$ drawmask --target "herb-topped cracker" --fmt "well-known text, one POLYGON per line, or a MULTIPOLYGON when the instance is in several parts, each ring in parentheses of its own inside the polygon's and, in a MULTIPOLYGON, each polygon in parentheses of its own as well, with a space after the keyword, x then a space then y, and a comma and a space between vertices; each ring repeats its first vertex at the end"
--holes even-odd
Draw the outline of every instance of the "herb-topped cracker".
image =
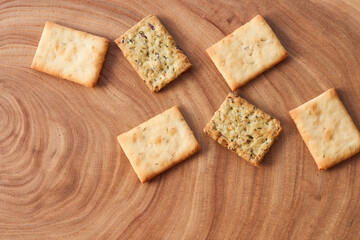
POLYGON ((189 69, 191 65, 188 59, 184 54, 181 49, 178 48, 175 42, 157 17, 152 15, 143 19, 115 41, 116 43, 130 63, 152 92, 156 92, 163 88, 167 84, 177 78, 180 74, 189 69))
POLYGON ((226 37, 206 50, 208 54, 224 78, 231 89, 234 90, 243 85, 263 72, 281 61, 287 57, 287 52, 281 44, 270 27, 266 22, 262 16, 258 15, 249 22, 242 26, 226 37))
POLYGON ((37 50, 30 68, 55 76, 68 80, 79 83, 88 87, 94 87, 96 84, 100 74, 109 44, 107 39, 89 34, 85 32, 79 31, 50 22, 46 22, 37 50))
POLYGON ((178 107, 175 106, 171 108, 143 123, 129 131, 118 136, 118 141, 124 151, 141 182, 145 182, 149 180, 199 151, 200 147, 195 137, 183 117, 178 107))
POLYGON ((231 92, 204 129, 204 132, 225 147, 226 147, 239 155, 239 156, 248 161, 255 166, 259 166, 263 158, 282 130, 280 122, 276 119, 252 105, 242 98, 231 92))
POLYGON ((315 98, 294 109, 289 112, 291 117, 294 121, 301 135, 317 165, 319 170, 325 170, 351 157, 360 151, 360 133, 338 96, 334 88, 332 88, 315 98))

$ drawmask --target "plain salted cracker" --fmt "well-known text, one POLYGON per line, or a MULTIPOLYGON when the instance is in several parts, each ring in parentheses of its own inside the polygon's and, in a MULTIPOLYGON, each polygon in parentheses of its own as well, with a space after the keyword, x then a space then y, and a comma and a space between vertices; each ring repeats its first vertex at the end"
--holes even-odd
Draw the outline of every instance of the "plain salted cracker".
POLYGON ((183 117, 178 107, 175 106, 169 109, 136 127, 129 131, 118 136, 118 141, 124 151, 141 182, 145 182, 149 180, 168 169, 199 151, 200 147, 195 137, 183 117))
POLYGON ((156 16, 150 15, 143 19, 120 37, 114 41, 121 50, 124 55, 151 91, 156 92, 175 79, 182 73, 190 68, 191 64, 180 48, 178 48, 174 40, 156 16))
POLYGON ((289 112, 291 117, 294 121, 301 135, 316 163, 319 169, 322 170, 327 169, 354 155, 360 151, 360 133, 338 96, 334 88, 332 88, 317 97, 294 109, 289 112))
POLYGON ((206 51, 224 78, 231 89, 233 90, 245 84, 266 70, 270 68, 284 59, 289 55, 279 41, 270 27, 266 22, 262 16, 258 15, 249 22, 242 26, 226 37, 206 50, 206 51))
POLYGON ((88 87, 94 87, 97 83, 109 44, 107 39, 89 34, 85 32, 79 31, 50 22, 46 22, 37 50, 32 63, 31 68, 55 76, 75 82, 79 83, 88 87))
POLYGON ((242 158, 250 162, 255 166, 259 166, 262 160, 282 130, 281 126, 279 121, 268 114, 262 111, 246 101, 246 100, 232 93, 230 93, 224 102, 216 112, 204 129, 204 132, 225 147, 226 147, 236 153, 242 158))

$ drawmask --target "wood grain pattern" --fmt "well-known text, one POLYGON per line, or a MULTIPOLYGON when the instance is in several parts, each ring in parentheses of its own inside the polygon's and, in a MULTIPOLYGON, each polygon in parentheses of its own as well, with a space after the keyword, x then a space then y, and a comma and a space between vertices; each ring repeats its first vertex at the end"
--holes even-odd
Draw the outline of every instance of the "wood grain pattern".
POLYGON ((344 1, 202 1, 48 1, 0 1, 0 239, 7 239, 360 239, 360 154, 328 171, 319 171, 289 116, 288 111, 334 86, 356 124, 360 125, 360 31, 360 3, 354 0, 344 1), (264 159, 263 166, 257 169, 213 141, 201 131, 229 92, 229 88, 206 54, 204 50, 249 20, 257 14, 263 15, 289 53, 289 58, 241 88, 239 92, 241 96, 282 121, 283 132, 264 159), (111 43, 97 87, 92 89, 34 71, 30 67, 45 21, 51 21, 114 40, 149 13, 157 15, 193 64, 193 68, 158 93, 152 95, 113 42, 111 43), (141 184, 116 140, 117 135, 130 129, 173 105, 178 105, 201 145, 202 151, 148 183, 141 184))

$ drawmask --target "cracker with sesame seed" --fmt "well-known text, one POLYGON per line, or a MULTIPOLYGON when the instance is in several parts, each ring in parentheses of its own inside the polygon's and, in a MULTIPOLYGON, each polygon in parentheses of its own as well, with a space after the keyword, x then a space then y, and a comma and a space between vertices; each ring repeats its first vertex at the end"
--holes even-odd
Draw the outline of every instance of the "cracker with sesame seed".
POLYGON ((75 82, 86 86, 87 87, 94 87, 98 80, 109 44, 108 40, 102 37, 95 36, 88 33, 76 30, 50 22, 46 22, 41 38, 32 63, 31 68, 51 75, 75 82))
POLYGON ((338 96, 334 88, 332 88, 315 98, 294 109, 289 112, 291 117, 294 121, 302 137, 317 165, 319 170, 325 170, 347 159, 356 154, 360 151, 360 133, 338 96))
POLYGON ((191 64, 180 48, 178 48, 174 40, 156 16, 151 15, 146 17, 117 39, 116 38, 115 42, 129 62, 151 91, 152 92, 157 92, 163 88, 166 85, 175 79, 182 73, 190 68, 191 64))
POLYGON ((232 93, 230 93, 224 102, 216 112, 204 129, 204 132, 225 147, 226 147, 236 153, 241 157, 255 166, 259 166, 262 160, 282 130, 280 123, 278 120, 249 103, 244 99, 232 93))
POLYGON ((200 147, 193 133, 187 124, 177 106, 175 106, 169 109, 145 122, 125 133, 119 135, 117 139, 129 160, 139 179, 143 183, 149 180, 168 169, 184 160, 200 150, 200 147))
POLYGON ((250 21, 236 30, 232 33, 209 48, 206 51, 229 86, 233 91, 237 88, 242 86, 266 70, 270 68, 286 58, 288 55, 286 51, 270 27, 262 16, 258 15, 250 21))

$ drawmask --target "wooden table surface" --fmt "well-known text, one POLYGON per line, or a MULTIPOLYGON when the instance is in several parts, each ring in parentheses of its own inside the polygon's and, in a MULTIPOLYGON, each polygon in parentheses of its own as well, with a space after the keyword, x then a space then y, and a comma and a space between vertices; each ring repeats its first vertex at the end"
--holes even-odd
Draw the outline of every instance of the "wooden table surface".
POLYGON ((336 88, 340 97, 359 128, 360 120, 360 1, 319 0, 307 1, 173 1, 50 1, 0 1, 0 239, 360 239, 360 154, 326 171, 319 171, 288 114, 290 110, 332 87, 336 88), (262 167, 257 169, 206 136, 202 129, 223 101, 230 90, 204 50, 258 14, 263 15, 289 53, 288 59, 253 80, 237 91, 241 96, 282 121, 283 131, 264 159, 262 167), (141 184, 116 140, 117 136, 174 105, 178 105, 202 147, 199 153, 145 184, 141 184), (46 20, 108 38, 111 42, 97 87, 91 89, 32 70, 30 66, 46 20), (157 15, 193 64, 193 68, 158 93, 151 93, 112 41, 148 14, 157 15))

